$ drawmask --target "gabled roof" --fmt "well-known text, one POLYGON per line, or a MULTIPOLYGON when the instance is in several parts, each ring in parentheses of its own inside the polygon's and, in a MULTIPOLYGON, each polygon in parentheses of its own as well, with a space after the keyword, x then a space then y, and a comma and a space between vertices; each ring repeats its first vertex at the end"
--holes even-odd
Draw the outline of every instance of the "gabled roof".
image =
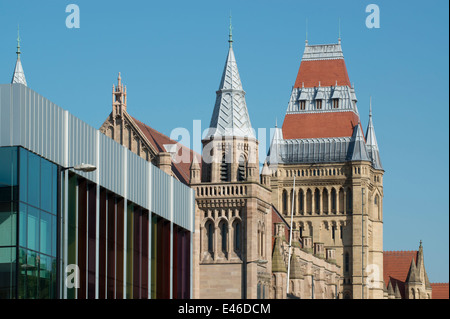
POLYGON ((383 272, 384 283, 387 284, 392 281, 395 286, 396 283, 399 287, 402 298, 405 298, 405 283, 407 279, 409 272, 412 260, 417 260, 418 251, 383 251, 383 272))
POLYGON ((170 144, 178 144, 178 155, 182 156, 182 154, 189 154, 189 158, 184 158, 178 163, 172 160, 172 170, 175 176, 182 182, 187 185, 189 185, 190 179, 190 168, 194 155, 197 159, 197 162, 201 164, 201 155, 188 148, 181 144, 171 139, 167 136, 161 133, 147 125, 141 122, 135 118, 131 117, 132 119, 140 130, 145 136, 155 149, 159 152, 167 152, 163 145, 170 144))
POLYGON ((214 109, 210 124, 210 130, 206 138, 213 136, 229 136, 248 137, 255 138, 255 136, 250 121, 245 99, 245 93, 243 90, 236 61, 231 43, 231 41, 219 89, 216 93, 216 100, 214 109))

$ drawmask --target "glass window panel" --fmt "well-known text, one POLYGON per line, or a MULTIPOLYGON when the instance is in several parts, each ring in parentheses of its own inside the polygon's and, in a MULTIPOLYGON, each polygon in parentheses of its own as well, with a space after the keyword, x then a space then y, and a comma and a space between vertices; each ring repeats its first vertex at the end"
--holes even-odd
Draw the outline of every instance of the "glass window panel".
POLYGON ((20 155, 19 153, 20 161, 20 165, 19 174, 20 178, 19 185, 19 192, 20 200, 23 201, 27 202, 27 189, 28 181, 27 183, 28 173, 28 151, 22 148, 18 148, 20 149, 20 155))
POLYGON ((6 201, 15 200, 17 195, 17 148, 13 147, 4 147, 0 149, 0 201, 6 201))
POLYGON ((38 295, 38 279, 39 261, 39 257, 36 252, 27 251, 25 270, 26 268, 26 298, 31 299, 36 299, 38 295))
POLYGON ((13 201, 8 203, 0 203, 0 246, 14 246, 16 243, 17 215, 15 211, 13 201))
POLYGON ((26 297, 26 285, 27 265, 26 250, 21 248, 20 250, 19 248, 19 264, 18 285, 18 298, 21 299, 25 299, 26 297))
POLYGON ((57 251, 57 220, 56 216, 52 216, 52 248, 51 255, 55 257, 56 257, 57 251))
POLYGON ((41 163, 40 157, 32 153, 28 152, 28 203, 34 206, 39 207, 39 203, 40 195, 39 197, 40 179, 40 161, 41 163))
POLYGON ((56 165, 52 164, 52 174, 53 178, 52 185, 52 191, 51 189, 52 195, 52 213, 56 215, 58 207, 57 208, 57 203, 58 197, 57 199, 58 193, 58 179, 57 181, 58 175, 58 170, 56 165))
POLYGON ((38 251, 39 247, 39 210, 36 209, 32 207, 28 207, 28 214, 27 219, 28 223, 27 236, 27 247, 30 249, 38 251))
POLYGON ((41 163, 40 186, 40 208, 50 213, 52 209, 52 179, 53 181, 52 172, 52 164, 46 160, 41 159, 41 163))
POLYGON ((27 247, 27 205, 20 203, 19 210, 19 245, 23 247, 27 247))
POLYGON ((41 210, 40 219, 40 247, 39 251, 44 254, 50 255, 52 252, 52 215, 49 214, 42 211, 41 210))
POLYGON ((10 299, 15 297, 15 278, 16 268, 15 264, 16 260, 15 255, 15 247, 0 248, 0 299, 10 299))
POLYGON ((54 289, 53 289, 52 285, 53 279, 52 262, 53 258, 43 255, 39 255, 39 274, 38 299, 47 299, 51 298, 54 289))

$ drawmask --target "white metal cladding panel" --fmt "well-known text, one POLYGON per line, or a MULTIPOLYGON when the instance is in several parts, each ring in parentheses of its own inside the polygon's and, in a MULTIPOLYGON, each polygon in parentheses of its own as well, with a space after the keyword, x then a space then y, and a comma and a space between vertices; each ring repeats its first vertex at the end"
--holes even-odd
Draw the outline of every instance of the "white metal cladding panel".
POLYGON ((11 108, 12 104, 11 95, 11 86, 7 85, 2 85, 0 88, 0 146, 8 146, 12 145, 11 136, 11 131, 10 133, 12 123, 11 122, 11 108))
POLYGON ((41 96, 32 90, 20 84, 4 85, 0 86, 0 100, 2 107, 0 118, 1 128, 1 145, 21 145, 34 152, 56 163, 62 162, 64 141, 63 142, 64 116, 64 110, 41 96))
POLYGON ((151 195, 151 211, 169 220, 170 220, 170 197, 171 185, 170 181, 171 177, 155 166, 150 166, 152 167, 151 180, 152 184, 151 195))
MULTIPOLYGON (((83 163, 92 164, 99 168, 99 163, 97 163, 96 154, 97 147, 96 129, 90 126, 81 120, 70 114, 68 116, 68 167, 83 163)), ((96 172, 85 173, 81 172, 76 173, 90 180, 96 182, 96 172)))
MULTIPOLYGON (((150 163, 139 157, 111 139, 100 133, 95 129, 69 113, 24 85, 17 84, 0 85, 0 146, 20 145, 61 166, 71 166, 83 163, 88 163, 96 166, 101 180, 96 181, 96 172, 89 173, 75 172, 121 196, 126 196, 131 201, 169 220, 171 213, 171 182, 172 178, 150 163), (148 173, 151 173, 151 188, 148 180, 148 173), (149 196, 151 197, 151 207, 147 207, 149 196), (68 157, 66 164, 65 153, 66 148, 68 157), (127 184, 127 192, 124 191, 127 184)), ((190 205, 195 202, 190 197, 193 193, 191 189, 178 181, 174 181, 173 186, 175 190, 174 197, 173 214, 175 223, 186 229, 191 229, 191 217, 190 205)))
POLYGON ((127 152, 127 195, 128 199, 137 204, 143 207, 147 207, 148 202, 147 197, 151 195, 149 193, 148 176, 148 172, 151 164, 144 160, 134 153, 130 152, 127 152))
POLYGON ((125 192, 124 187, 124 147, 114 141, 110 138, 100 133, 100 162, 99 166, 100 170, 100 185, 119 195, 124 196, 125 192))
POLYGON ((173 195, 174 203, 174 218, 173 222, 181 226, 186 229, 190 230, 191 216, 191 189, 187 186, 182 183, 174 183, 173 189, 174 193, 173 195))

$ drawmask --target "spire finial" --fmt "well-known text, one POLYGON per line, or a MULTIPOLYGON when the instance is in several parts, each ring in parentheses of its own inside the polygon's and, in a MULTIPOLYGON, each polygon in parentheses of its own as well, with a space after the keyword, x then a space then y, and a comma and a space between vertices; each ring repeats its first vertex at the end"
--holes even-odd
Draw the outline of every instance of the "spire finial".
POLYGON ((422 247, 422 240, 420 240, 420 244, 419 248, 422 247))
POLYGON ((370 101, 369 106, 370 104, 369 109, 369 116, 372 117, 372 99, 370 95, 370 101))
POLYGON ((338 29, 338 33, 339 31, 338 36, 338 42, 340 45, 341 41, 341 20, 339 16, 338 29))
POLYGON ((276 116, 275 127, 276 129, 277 127, 277 118, 276 116))
POLYGON ((20 48, 20 40, 19 25, 17 27, 17 52, 16 52, 19 57, 21 53, 20 48))
POLYGON ((231 12, 230 10, 229 23, 229 40, 228 40, 230 48, 232 47, 232 41, 233 43, 232 36, 232 17, 231 12))
POLYGON ((306 35, 305 44, 308 45, 308 20, 306 17, 306 23, 305 21, 306 25, 305 29, 306 31, 306 35))

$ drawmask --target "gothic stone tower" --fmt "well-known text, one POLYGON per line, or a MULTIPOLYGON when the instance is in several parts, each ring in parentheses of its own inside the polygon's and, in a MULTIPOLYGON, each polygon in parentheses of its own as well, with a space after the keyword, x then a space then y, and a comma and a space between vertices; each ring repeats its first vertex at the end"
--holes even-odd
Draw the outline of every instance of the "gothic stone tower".
POLYGON ((230 31, 229 50, 216 100, 208 134, 203 140, 202 169, 196 161, 191 166, 191 186, 196 192, 196 209, 193 259, 194 265, 194 298, 256 298, 269 295, 271 264, 271 234, 270 177, 264 176, 263 183, 260 182, 258 154, 258 142, 251 126, 241 82, 232 46, 232 40, 230 31))
POLYGON ((291 205, 294 200, 294 229, 300 230, 302 238, 311 237, 314 243, 322 244, 327 248, 334 248, 336 252, 336 261, 342 270, 340 298, 383 298, 382 276, 383 272, 383 217, 382 213, 383 185, 383 173, 371 113, 366 134, 364 138, 357 107, 357 101, 354 89, 350 83, 339 39, 339 44, 319 45, 306 45, 305 49, 282 128, 276 128, 267 160, 274 172, 271 181, 272 195, 272 202, 281 213, 290 219, 291 205), (295 195, 293 191, 293 180, 296 175, 295 195))

